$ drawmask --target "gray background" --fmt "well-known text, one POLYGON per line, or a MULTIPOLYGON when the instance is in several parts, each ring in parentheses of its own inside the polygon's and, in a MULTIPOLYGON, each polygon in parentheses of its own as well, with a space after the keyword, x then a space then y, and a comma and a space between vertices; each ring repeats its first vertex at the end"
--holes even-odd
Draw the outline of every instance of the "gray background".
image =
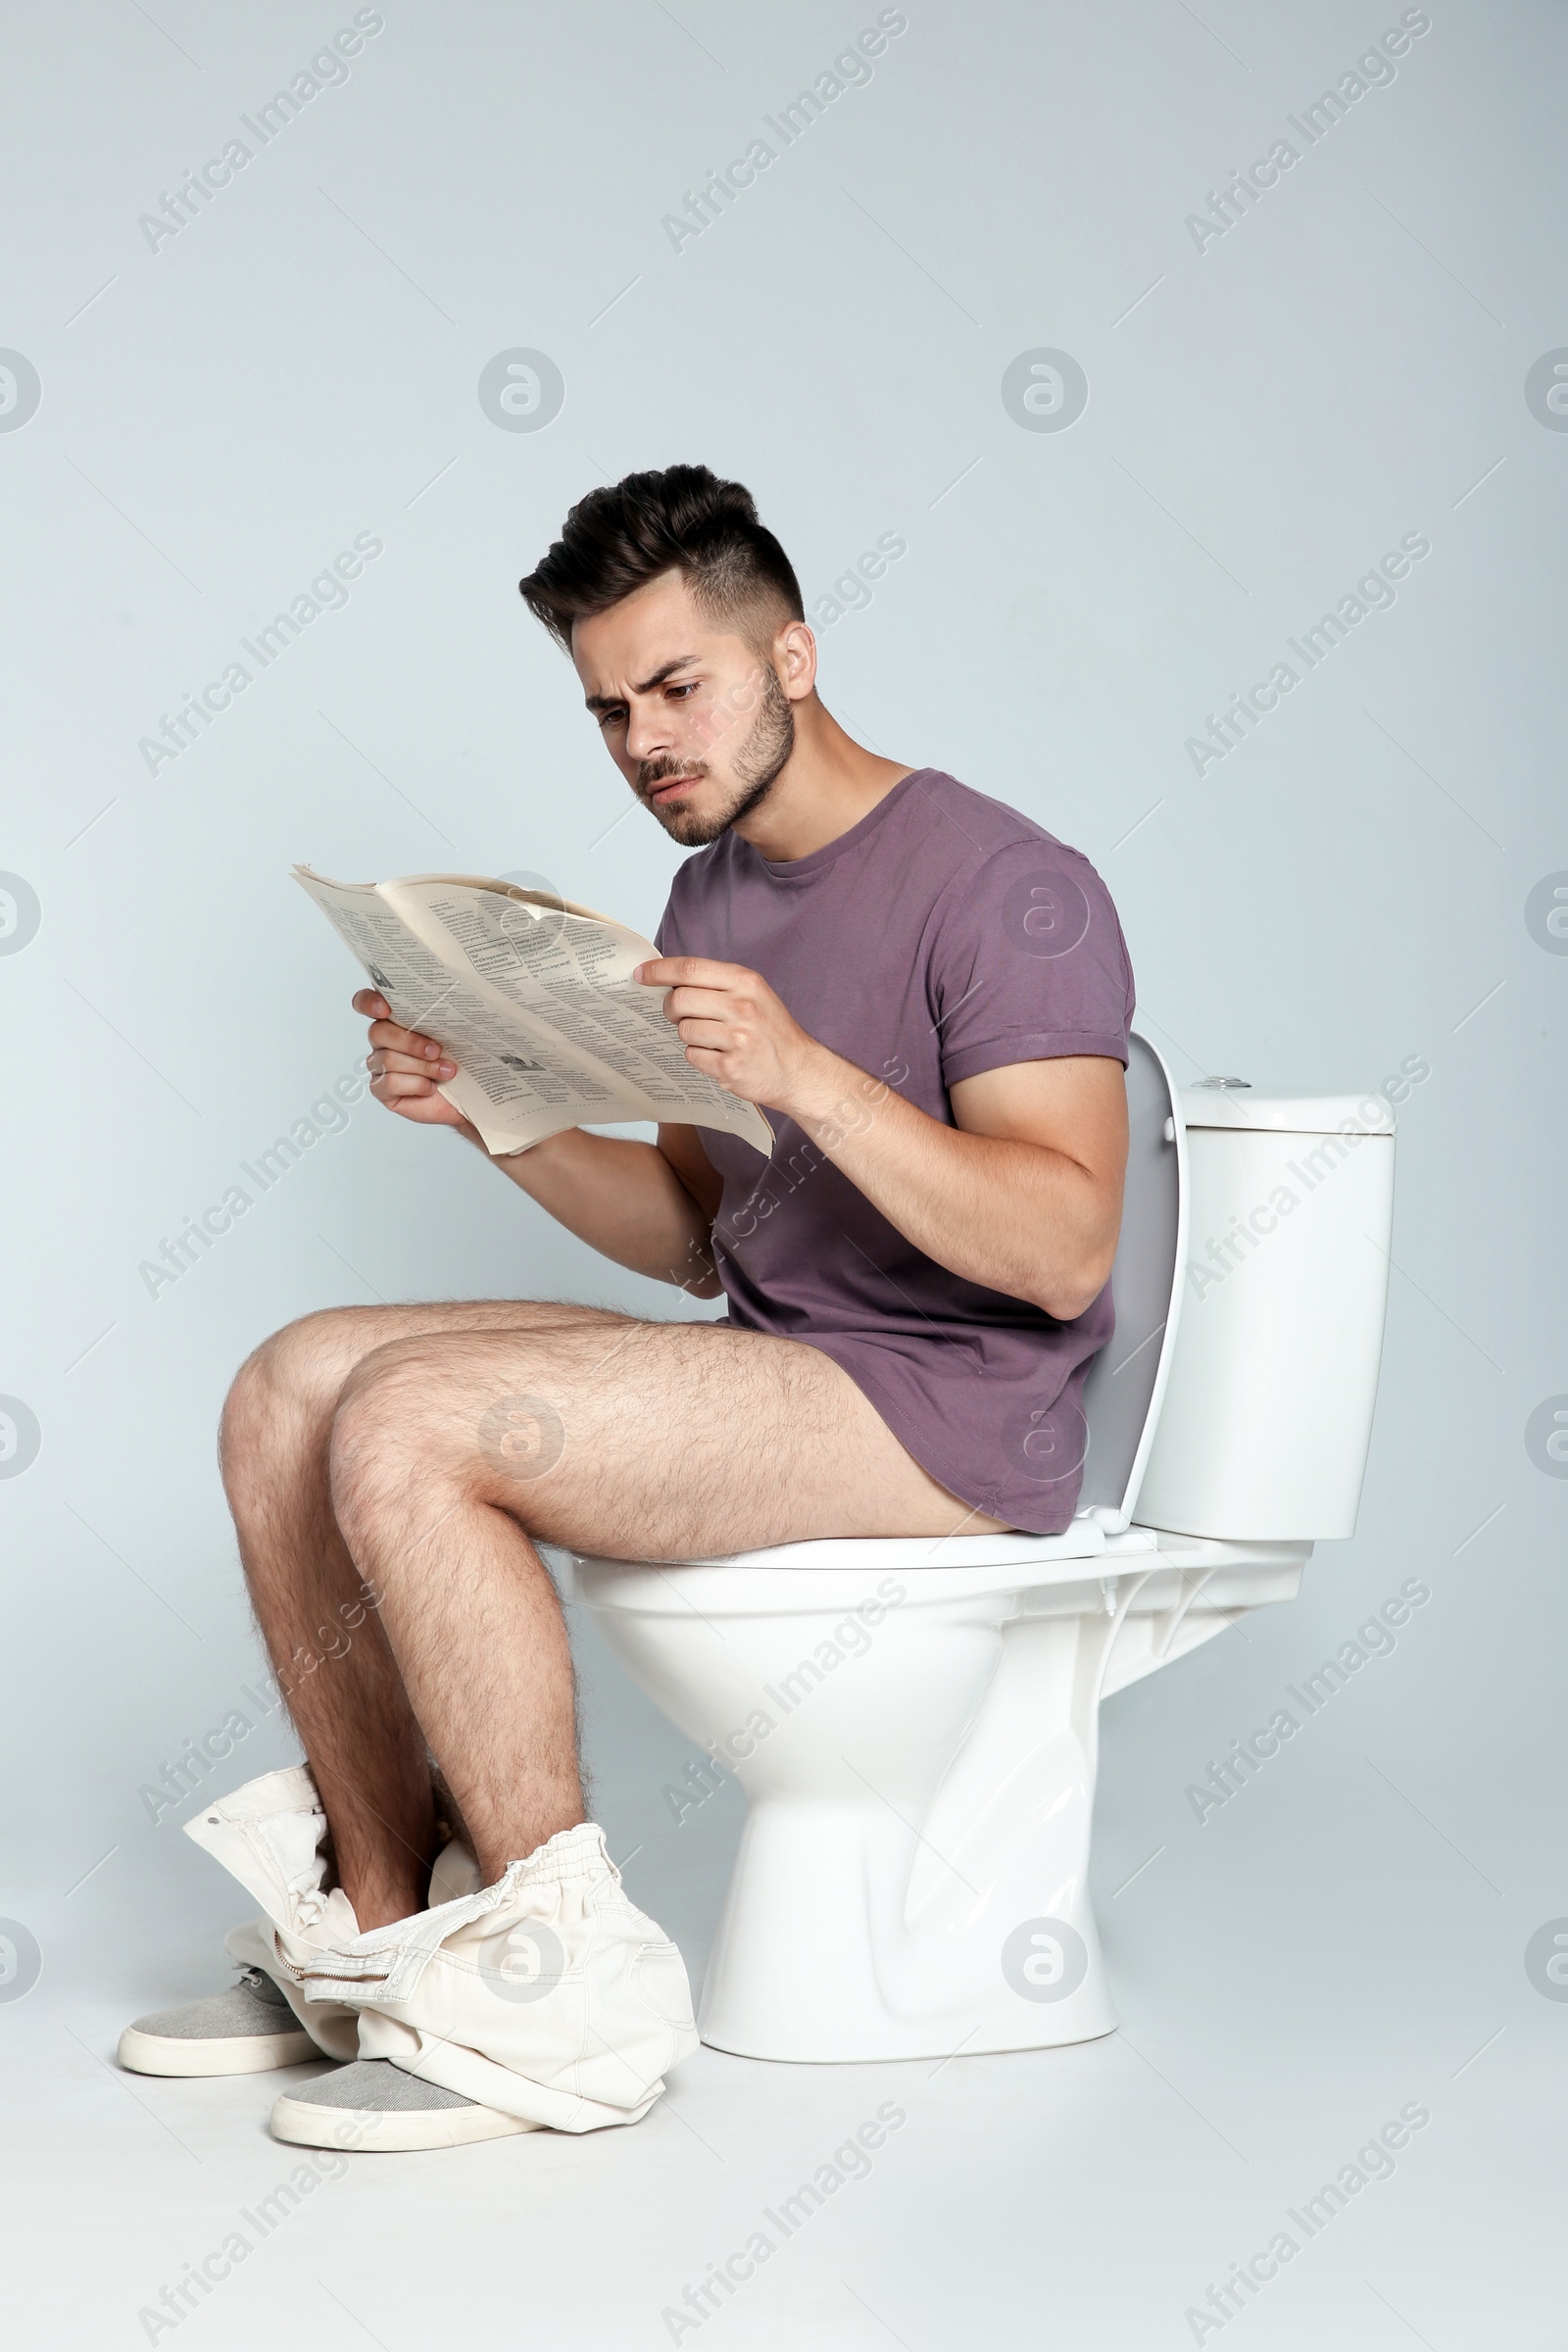
MULTIPOLYGON (((152 251, 140 222, 354 14, 106 4, 6 14, 0 341, 38 370, 38 413, 0 436, 5 546, 4 846, 40 911, 0 939, 11 1132, 1 1388, 37 1417, 38 1458, 2 1469, 8 1788, 3 1910, 38 1938, 42 1981, 0 2010, 15 2092, 38 2107, 11 2141, 21 2210, 69 2176, 94 2210, 17 2272, 17 2343, 147 2341, 135 2312, 286 2169, 261 2132, 266 2086, 116 2082, 102 2061, 126 2016, 220 1982, 229 1890, 139 1791, 234 1706, 258 1668, 213 1452, 224 1386, 265 1332, 331 1303, 535 1293, 687 1312, 567 1239, 451 1137, 405 1131, 365 1101, 188 1271, 151 1296, 140 1268, 364 1054, 346 956, 286 875, 296 858, 338 876, 526 869, 649 928, 678 858, 598 750, 569 673, 514 588, 591 483, 684 458, 741 476, 795 559, 810 609, 887 532, 908 550, 821 638, 823 698, 863 741, 1012 802, 1094 858, 1119 902, 1147 1025, 1185 1081, 1220 1069, 1292 1090, 1374 1086, 1413 1055, 1431 1066, 1402 1108, 1388 1350, 1360 1532, 1311 1564, 1299 1598, 1107 1705, 1096 1882, 1123 2034, 1080 2050, 916 2069, 771 2070, 703 2054, 639 2132, 359 2165, 197 2315, 181 2342, 275 2343, 279 2327, 405 2344, 670 2341, 659 2312, 886 2095, 910 2115, 876 2170, 708 2327, 742 2343, 1193 2342, 1187 2309, 1406 2100, 1433 2124, 1245 2316, 1254 2343, 1548 2345, 1567 2011, 1526 1976, 1527 1939, 1568 1907, 1562 1833, 1563 1476, 1525 1424, 1561 1392, 1562 948, 1525 904, 1567 861, 1561 785, 1560 547, 1568 437, 1526 405, 1526 371, 1566 344, 1561 8, 1438 3, 1426 33, 1243 219, 1200 249, 1188 220, 1401 17, 1396 6, 908 7, 906 30, 722 216, 676 250, 662 219, 825 68, 876 12, 621 0, 590 10, 387 3, 382 31, 194 220, 152 251), (1200 1827, 1186 1787, 1409 1577, 1432 1600, 1253 1786, 1200 1827), (1198 775, 1186 743, 1411 531, 1432 553, 1244 743, 1198 775), (152 774, 137 746, 362 532, 385 552, 197 741, 152 774), (517 347, 550 355, 566 396, 544 430, 498 430, 477 397, 486 363, 517 347), (1002 401, 1004 370, 1043 346, 1077 360, 1090 399, 1066 431, 1023 430, 1002 401)), ((703 1961, 739 1818, 732 1788, 676 1825, 665 1793, 688 1752, 578 1627, 599 1808, 633 1891, 703 1961)), ((213 1783, 230 1786, 295 1751, 261 1723, 213 1783)))

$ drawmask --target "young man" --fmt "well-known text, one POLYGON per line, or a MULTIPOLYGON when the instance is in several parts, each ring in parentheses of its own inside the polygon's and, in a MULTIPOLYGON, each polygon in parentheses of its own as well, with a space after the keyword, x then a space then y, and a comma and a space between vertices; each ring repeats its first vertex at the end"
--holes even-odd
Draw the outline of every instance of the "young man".
MULTIPOLYGON (((1082 1377, 1112 1327, 1107 1281, 1120 1220, 1131 970, 1110 898, 1087 861, 1008 807, 855 744, 817 697, 815 645, 790 563, 740 485, 680 466, 590 493, 520 592, 574 663, 588 711, 633 794, 685 849, 645 982, 660 989, 692 1063, 769 1115, 772 1156, 718 1132, 664 1126, 653 1145, 573 1130, 492 1164, 571 1231, 617 1263, 729 1304, 724 1320, 658 1322, 563 1302, 502 1301, 324 1310, 279 1331, 240 1370, 222 1416, 222 1468, 254 1607, 305 1746, 310 1769, 269 1776, 190 1825, 265 1903, 269 1918, 229 1938, 248 1972, 238 1988, 129 2030, 122 2059, 151 2072, 240 2072, 324 2051, 356 2062, 278 2100, 274 2130, 318 2144, 428 2147, 547 2123, 574 2129, 637 2119, 693 2038, 679 1956, 626 1901, 582 1800, 568 1643, 540 1543, 624 1559, 676 1559, 817 1538, 1062 1529, 1074 1511, 1083 1456, 1082 1377)), ((453 1065, 367 989, 373 1095, 399 1118, 478 1138, 436 1089, 453 1065)))

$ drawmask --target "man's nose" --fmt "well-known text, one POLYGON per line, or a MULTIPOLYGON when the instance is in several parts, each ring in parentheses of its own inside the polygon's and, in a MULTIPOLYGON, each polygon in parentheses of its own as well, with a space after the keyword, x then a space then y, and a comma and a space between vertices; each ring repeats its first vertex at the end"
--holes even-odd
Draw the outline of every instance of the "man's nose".
POLYGON ((641 762, 674 750, 674 732, 667 710, 661 703, 651 702, 645 706, 638 703, 631 704, 627 729, 626 748, 628 758, 641 762))

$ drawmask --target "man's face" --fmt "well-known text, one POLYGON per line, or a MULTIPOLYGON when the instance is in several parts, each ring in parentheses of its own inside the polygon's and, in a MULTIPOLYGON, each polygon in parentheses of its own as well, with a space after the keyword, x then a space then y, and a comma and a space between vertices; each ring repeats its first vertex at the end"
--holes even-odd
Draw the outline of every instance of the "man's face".
MULTIPOLYGON (((794 715, 771 651, 760 653, 701 614, 681 575, 671 570, 605 612, 574 624, 571 653, 591 711, 621 773, 676 842, 692 849, 711 842, 762 801, 789 758, 794 742, 794 715)), ((798 670, 791 680, 797 691, 809 691, 809 677, 802 686, 798 670)))

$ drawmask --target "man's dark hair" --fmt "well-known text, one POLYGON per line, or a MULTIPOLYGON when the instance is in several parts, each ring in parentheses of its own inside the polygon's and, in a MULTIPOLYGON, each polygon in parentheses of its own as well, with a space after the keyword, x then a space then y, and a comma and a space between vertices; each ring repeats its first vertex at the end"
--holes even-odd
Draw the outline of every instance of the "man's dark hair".
POLYGON ((570 509, 562 535, 518 588, 531 612, 568 653, 573 622, 606 610, 673 567, 681 573, 706 617, 730 624, 749 642, 758 643, 787 618, 805 618, 798 578, 778 540, 760 522, 753 496, 741 483, 720 479, 706 466, 677 465, 661 470, 632 473, 613 485, 595 489, 570 509))

